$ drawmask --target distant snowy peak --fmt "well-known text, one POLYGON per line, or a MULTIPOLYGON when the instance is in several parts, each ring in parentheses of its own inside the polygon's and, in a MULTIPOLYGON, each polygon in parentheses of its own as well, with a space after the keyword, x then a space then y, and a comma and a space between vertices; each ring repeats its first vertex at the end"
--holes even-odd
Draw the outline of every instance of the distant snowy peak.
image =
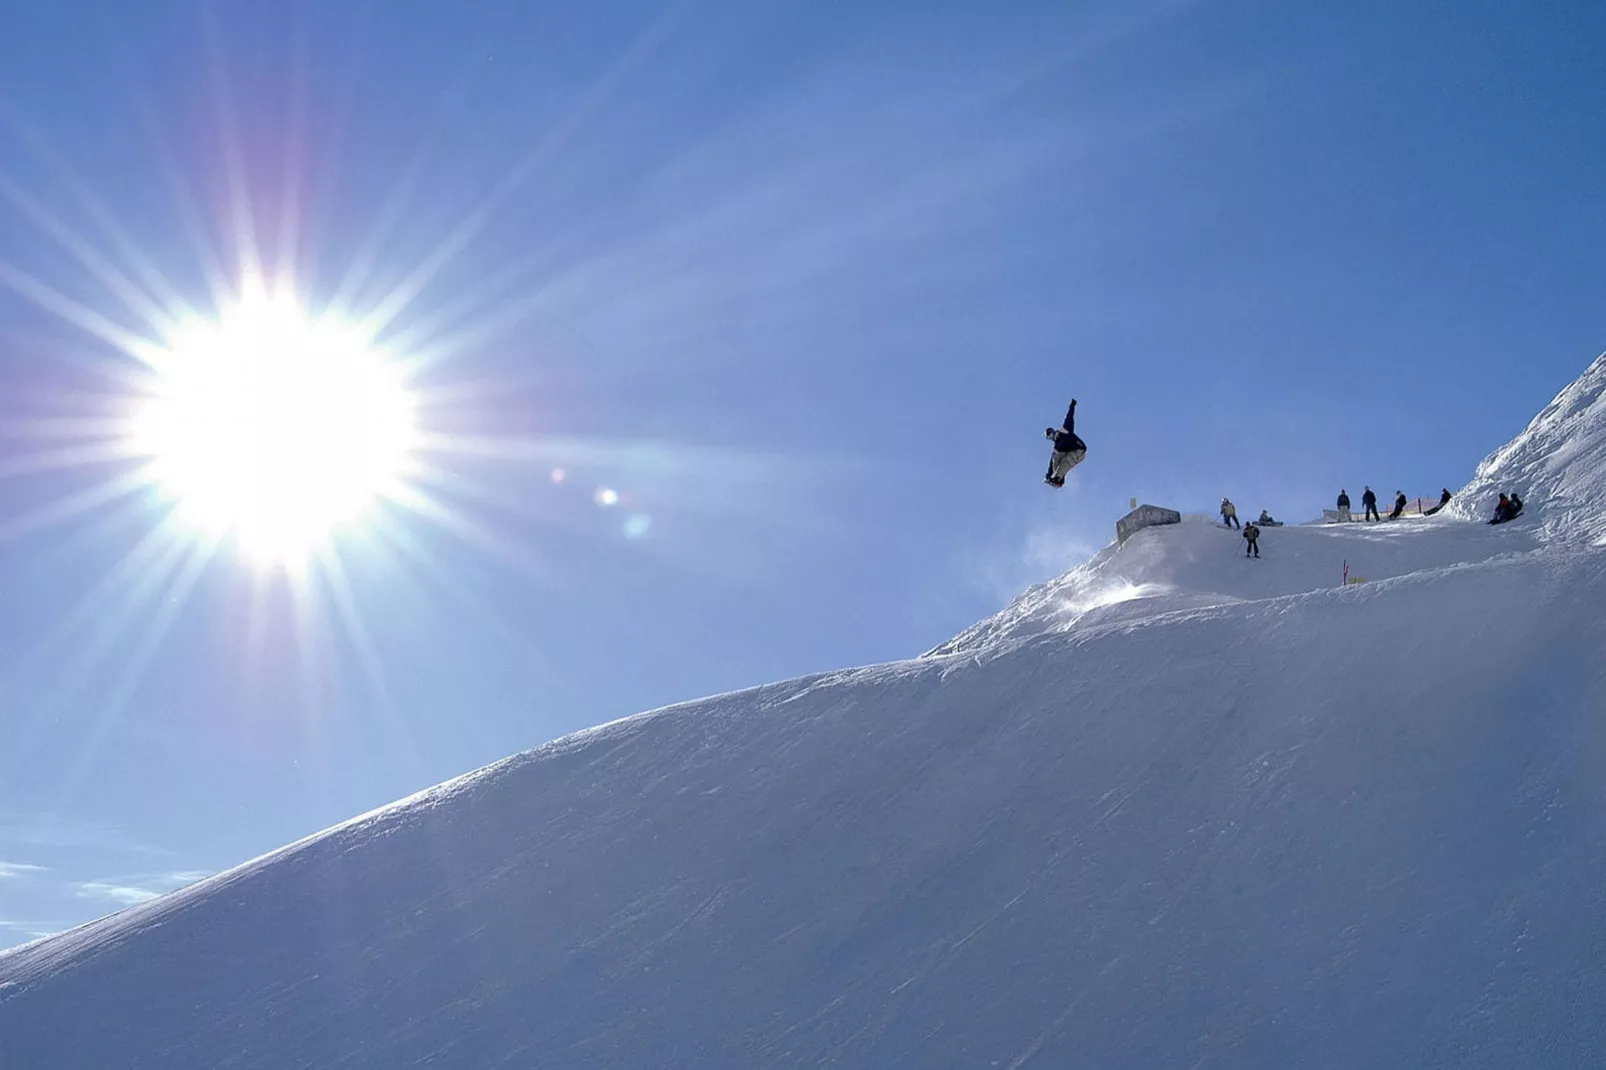
POLYGON ((1602 354, 1579 378, 1568 386, 1512 441, 1489 455, 1477 468, 1471 481, 1457 496, 1454 511, 1467 519, 1485 519, 1492 514, 1498 493, 1516 491, 1525 501, 1525 515, 1547 537, 1606 543, 1606 354, 1602 354))

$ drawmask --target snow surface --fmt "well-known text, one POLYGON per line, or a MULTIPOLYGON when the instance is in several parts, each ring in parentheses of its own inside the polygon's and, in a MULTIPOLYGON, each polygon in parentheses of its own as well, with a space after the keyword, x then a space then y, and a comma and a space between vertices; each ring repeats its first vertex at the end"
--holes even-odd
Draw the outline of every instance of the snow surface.
POLYGON ((1004 610, 935 649, 932 655, 983 652, 1007 640, 1136 621, 1171 613, 1295 595, 1344 585, 1346 563, 1350 577, 1372 582, 1533 550, 1539 543, 1534 527, 1519 522, 1493 527, 1454 520, 1441 515, 1359 524, 1314 524, 1262 529, 1259 560, 1246 558, 1242 533, 1205 516, 1186 516, 1180 526, 1143 528, 1123 546, 1110 546, 1087 563, 1046 584, 1034 586, 1004 610))
POLYGON ((1524 514, 1535 518, 1549 536, 1606 544, 1606 417, 1606 354, 1602 354, 1581 377, 1562 391, 1517 438, 1485 459, 1448 511, 1465 519, 1486 519, 1491 516, 1499 493, 1516 491, 1524 500, 1524 514))
POLYGON ((1384 524, 1268 529, 1260 561, 1244 561, 1239 536, 1202 521, 1144 531, 921 659, 797 680, 665 709, 583 732, 403 801, 152 903, 0 956, 0 1065, 32 1070, 202 1068, 1345 1066, 1578 1067, 1606 1058, 1606 577, 1600 361, 1522 436, 1482 465, 1460 509, 1520 479, 1531 515, 1493 529, 1459 514, 1384 524), (1344 559, 1368 583, 1339 587, 1344 559))

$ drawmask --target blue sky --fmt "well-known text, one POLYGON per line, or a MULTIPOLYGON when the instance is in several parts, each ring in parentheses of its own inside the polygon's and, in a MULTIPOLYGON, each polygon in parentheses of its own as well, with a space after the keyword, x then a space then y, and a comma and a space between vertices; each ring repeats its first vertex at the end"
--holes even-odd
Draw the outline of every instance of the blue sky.
POLYGON ((1459 484, 1603 347, 1600 188, 1606 188, 1606 11, 1594 4, 1145 2, 1048 4, 726 2, 198 4, 13 3, 0 18, 0 771, 0 946, 87 919, 564 732, 654 706, 796 674, 917 654, 1106 543, 1129 497, 1203 511, 1223 495, 1295 520, 1314 515, 1343 485, 1427 495, 1459 484), (96 495, 127 467, 70 452, 117 405, 135 361, 82 327, 85 309, 137 335, 150 328, 91 265, 113 266, 148 296, 206 305, 251 256, 292 270, 310 306, 364 312, 398 297, 384 342, 427 358, 416 374, 427 427, 450 447, 427 457, 434 517, 397 509, 340 544, 338 579, 261 579, 227 550, 203 558, 166 529, 153 494, 96 495), (1075 394, 1090 457, 1063 492, 1042 486, 1043 432, 1075 394))

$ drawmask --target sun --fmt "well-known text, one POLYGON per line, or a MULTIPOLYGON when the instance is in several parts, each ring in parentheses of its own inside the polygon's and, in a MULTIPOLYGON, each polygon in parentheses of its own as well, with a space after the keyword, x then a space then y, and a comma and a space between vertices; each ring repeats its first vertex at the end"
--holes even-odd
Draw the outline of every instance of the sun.
POLYGON ((151 358, 152 381, 131 422, 132 453, 147 459, 149 481, 174 505, 174 518, 199 533, 233 537, 248 558, 266 564, 293 564, 332 538, 338 530, 359 523, 402 487, 412 465, 418 437, 415 400, 395 362, 374 346, 360 326, 310 315, 292 294, 254 287, 210 321, 191 322, 175 330, 151 358))

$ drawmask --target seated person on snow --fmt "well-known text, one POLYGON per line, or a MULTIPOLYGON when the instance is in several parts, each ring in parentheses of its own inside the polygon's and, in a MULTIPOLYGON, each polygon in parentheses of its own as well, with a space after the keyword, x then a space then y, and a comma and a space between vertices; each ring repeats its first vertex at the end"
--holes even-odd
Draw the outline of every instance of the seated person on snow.
POLYGON ((1499 519, 1506 521, 1514 519, 1520 515, 1523 509, 1523 502, 1516 493, 1512 493, 1507 501, 1505 515, 1499 519))
POLYGON ((1073 397, 1061 428, 1046 428, 1045 435, 1054 442, 1054 449, 1044 482, 1056 487, 1063 487, 1066 475, 1085 458, 1087 446, 1075 433, 1074 425, 1077 402, 1073 397))
POLYGON ((1505 493, 1501 493, 1495 509, 1494 515, 1489 524, 1499 524, 1513 519, 1521 513, 1523 504, 1520 498, 1514 494, 1508 497, 1505 493))

